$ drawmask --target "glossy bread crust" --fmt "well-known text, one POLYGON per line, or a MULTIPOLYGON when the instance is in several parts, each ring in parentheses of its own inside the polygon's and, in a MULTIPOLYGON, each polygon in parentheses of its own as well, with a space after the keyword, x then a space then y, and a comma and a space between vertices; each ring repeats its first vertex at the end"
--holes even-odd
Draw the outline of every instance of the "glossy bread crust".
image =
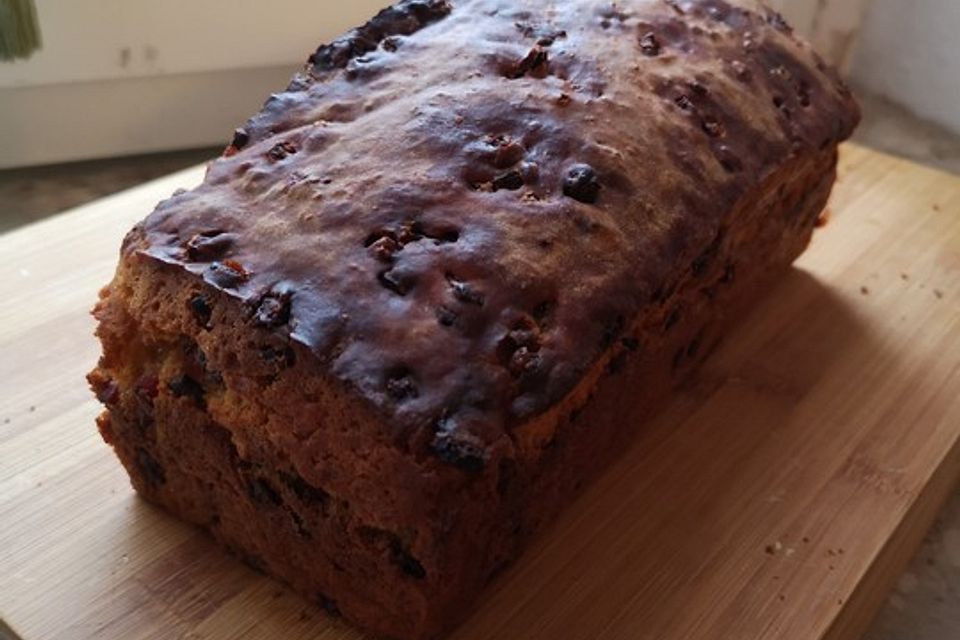
POLYGON ((239 131, 198 188, 172 196, 127 236, 116 278, 97 307, 105 354, 90 380, 108 409, 100 425, 143 495, 198 523, 268 571, 370 630, 403 638, 432 636, 460 618, 476 592, 570 496, 715 342, 725 326, 805 248, 834 179, 837 144, 850 135, 859 115, 849 91, 773 11, 746 0, 635 0, 631 2, 467 0, 405 0, 311 56, 306 68, 239 131))
POLYGON ((704 2, 568 2, 464 1, 418 0, 400 4, 398 26, 382 19, 373 34, 321 49, 287 91, 273 96, 246 127, 246 145, 212 164, 203 186, 160 204, 129 249, 177 266, 247 304, 283 307, 267 324, 278 325, 328 363, 331 372, 380 409, 399 438, 414 438, 422 429, 462 432, 487 445, 563 397, 607 347, 607 335, 648 305, 662 285, 676 278, 677 264, 692 263, 725 224, 735 202, 788 158, 832 146, 851 132, 856 114, 850 94, 774 14, 749 3, 704 2), (510 343, 516 326, 537 327, 535 341, 525 347, 510 343))

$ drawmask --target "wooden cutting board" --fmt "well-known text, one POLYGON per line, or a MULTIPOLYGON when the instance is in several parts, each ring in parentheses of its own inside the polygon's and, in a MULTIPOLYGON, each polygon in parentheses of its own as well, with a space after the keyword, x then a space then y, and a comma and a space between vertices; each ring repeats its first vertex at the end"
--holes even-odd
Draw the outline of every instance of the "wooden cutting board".
MULTIPOLYGON (((458 640, 539 638, 688 640, 709 638, 818 640, 855 637, 865 627, 960 475, 960 179, 849 145, 844 149, 830 222, 804 257, 625 454, 486 594, 477 611, 454 636, 458 640)), ((0 617, 25 640, 98 638, 347 639, 361 635, 222 553, 198 531, 139 501, 92 423, 98 410, 82 378, 99 354, 88 309, 113 270, 122 234, 163 196, 199 181, 203 170, 196 167, 0 237, 0 617)))

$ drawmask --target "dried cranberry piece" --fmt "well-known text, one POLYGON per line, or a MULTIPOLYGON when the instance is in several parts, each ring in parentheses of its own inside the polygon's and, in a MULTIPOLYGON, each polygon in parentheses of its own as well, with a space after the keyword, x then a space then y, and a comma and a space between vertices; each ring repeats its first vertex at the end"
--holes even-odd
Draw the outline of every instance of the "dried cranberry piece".
POLYGON ((188 375, 180 375, 171 379, 167 384, 168 389, 174 397, 181 398, 190 398, 199 406, 204 405, 204 390, 202 385, 188 375))
POLYGON ((512 328, 499 342, 497 346, 497 354, 500 361, 516 379, 532 374, 541 368, 542 359, 538 352, 541 348, 541 341, 540 328, 533 318, 523 317, 515 323, 512 328))
POLYGON ((137 395, 142 398, 151 402, 158 394, 158 387, 159 383, 156 375, 150 374, 145 374, 139 378, 135 385, 134 390, 137 395))
POLYGON ((461 302, 478 306, 483 306, 485 299, 483 294, 472 287, 469 283, 459 280, 452 275, 448 274, 447 279, 455 298, 461 302))
POLYGON ((190 298, 187 305, 200 326, 209 330, 210 321, 212 316, 212 309, 210 305, 204 297, 200 295, 195 295, 190 298))
POLYGON ((340 612, 335 601, 322 593, 318 593, 316 597, 317 602, 322 609, 329 615, 334 616, 339 616, 340 612))
POLYGON ((397 51, 401 42, 399 38, 394 36, 391 36, 386 38, 381 42, 381 46, 384 50, 389 52, 393 52, 397 51))
POLYGON ((537 45, 533 47, 523 59, 506 70, 504 74, 508 79, 519 79, 531 72, 545 72, 545 68, 549 61, 548 53, 546 48, 537 45))
POLYGON ((243 128, 239 128, 234 131, 233 138, 230 146, 238 151, 243 149, 248 144, 250 137, 247 131, 243 128))
POLYGON ((329 494, 324 490, 310 484, 298 474, 282 474, 282 480, 294 493, 300 500, 306 503, 317 503, 322 505, 329 501, 329 494))
POLYGON ((392 260, 395 253, 402 249, 401 245, 392 237, 385 235, 380 238, 368 246, 371 252, 379 261, 388 262, 392 260))
POLYGON ((719 144, 713 148, 715 156, 725 170, 730 173, 735 173, 743 170, 743 163, 730 147, 724 144, 719 144))
POLYGON ((654 32, 646 32, 640 39, 640 47, 643 54, 650 57, 654 57, 660 54, 662 47, 654 32))
POLYGON ((616 339, 622 334, 626 325, 625 318, 621 315, 617 315, 608 320, 604 325, 601 337, 601 343, 604 347, 608 347, 613 344, 616 339))
POLYGON ((248 482, 247 489, 248 494, 253 501, 260 504, 278 506, 282 504, 282 499, 269 482, 261 478, 253 478, 248 482))
POLYGON ((621 351, 611 358, 607 365, 607 372, 612 375, 619 373, 623 370, 628 360, 629 351, 621 351))
POLYGON ((405 574, 415 579, 422 579, 426 577, 426 572, 421 563, 407 551, 399 541, 395 539, 391 545, 391 555, 393 560, 405 574))
POLYGON ((118 401, 120 393, 118 383, 111 378, 101 378, 98 376, 97 380, 92 380, 96 397, 102 403, 106 405, 113 405, 118 401))
POLYGON ((163 485, 166 481, 164 469, 154 457, 146 450, 142 448, 138 448, 136 452, 136 463, 143 477, 147 484, 156 487, 163 485))
POLYGON ((520 173, 514 170, 495 178, 492 183, 493 189, 495 191, 504 189, 507 190, 515 190, 519 189, 524 185, 524 181, 520 173))
POLYGON ((695 358, 699 351, 702 344, 703 335, 699 333, 689 344, 686 351, 686 356, 689 358, 695 358))
POLYGON ((728 263, 726 267, 723 275, 720 282, 726 284, 733 282, 735 275, 735 265, 732 263, 728 263))
POLYGON ((284 368, 292 367, 296 361, 296 356, 294 350, 289 346, 280 347, 268 345, 264 345, 259 348, 260 356, 265 362, 284 368))
POLYGON ((507 367, 513 377, 520 378, 535 372, 540 368, 542 360, 540 355, 536 352, 525 346, 521 346, 513 352, 507 367))
POLYGON ((431 449, 439 459, 467 473, 479 473, 485 468, 486 458, 484 448, 476 443, 450 432, 441 432, 436 435, 431 445, 431 449))
POLYGON ((444 326, 451 327, 455 325, 458 319, 458 314, 447 307, 441 306, 436 309, 436 316, 439 323, 444 326))
POLYGON ((555 30, 540 36, 537 41, 538 45, 546 47, 552 46, 557 39, 566 38, 567 34, 565 30, 555 30))
POLYGON ((488 136, 485 140, 485 144, 491 149, 483 154, 485 158, 489 160, 492 165, 497 168, 502 169, 512 166, 521 160, 526 153, 525 147, 520 143, 506 136, 499 135, 497 136, 488 136))
POLYGON ((285 291, 271 291, 264 296, 259 303, 253 315, 254 323, 265 328, 274 328, 285 324, 289 321, 291 309, 290 293, 285 291))
POLYGON ((674 101, 677 106, 682 110, 688 112, 692 111, 696 108, 693 103, 687 95, 679 95, 674 101))
POLYGON ((406 368, 401 368, 388 375, 386 383, 386 390, 391 399, 397 402, 401 402, 418 397, 419 391, 411 373, 406 368))
POLYGON ((704 132, 705 132, 712 137, 721 137, 724 133, 723 125, 714 117, 710 115, 704 115, 701 119, 701 126, 704 132))
POLYGON ((207 270, 210 279, 213 283, 222 288, 235 288, 247 280, 250 274, 240 263, 235 260, 228 259, 221 262, 215 262, 211 263, 207 270))
POLYGON ((599 179, 594 169, 586 164, 575 164, 568 169, 563 181, 563 194, 583 203, 591 204, 597 201, 600 189, 599 179))
POLYGON ((519 22, 514 25, 526 37, 537 37, 537 44, 546 47, 551 46, 557 39, 566 38, 568 34, 563 30, 557 30, 549 27, 532 25, 528 23, 519 22))
POLYGON ((186 244, 186 251, 187 255, 190 259, 195 261, 202 260, 210 260, 220 257, 228 251, 234 244, 236 236, 219 230, 214 230, 195 234, 186 244))
POLYGON ((379 273, 377 277, 381 285, 396 294, 404 297, 412 288, 414 283, 412 278, 403 275, 395 270, 387 270, 379 273))
POLYGON ((678 323, 681 318, 681 308, 678 306, 671 310, 666 319, 664 323, 664 330, 669 330, 678 323))
POLYGON ((733 70, 736 77, 743 82, 748 82, 752 79, 753 73, 747 65, 740 61, 735 60, 731 62, 731 67, 733 70))
POLYGON ((279 161, 284 159, 290 155, 297 153, 296 147, 290 142, 285 141, 276 144, 269 150, 267 154, 270 159, 274 161, 279 161))
POLYGON ((421 240, 424 235, 424 231, 420 222, 408 220, 401 225, 396 237, 398 242, 402 245, 404 245, 421 240))

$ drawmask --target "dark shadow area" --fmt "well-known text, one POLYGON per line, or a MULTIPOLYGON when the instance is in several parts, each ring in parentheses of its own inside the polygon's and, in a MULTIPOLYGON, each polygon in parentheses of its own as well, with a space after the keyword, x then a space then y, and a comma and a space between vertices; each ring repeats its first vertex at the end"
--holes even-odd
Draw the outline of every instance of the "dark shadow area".
MULTIPOLYGON (((824 448, 804 450, 808 440, 828 441, 839 425, 835 422, 801 424, 790 415, 830 372, 844 371, 850 362, 876 356, 884 348, 860 321, 847 301, 808 273, 793 268, 733 329, 699 371, 688 380, 654 418, 640 425, 630 446, 531 546, 519 562, 496 579, 473 616, 452 637, 459 639, 510 637, 563 637, 567 639, 682 637, 711 606, 696 602, 704 597, 703 583, 730 569, 733 556, 751 552, 752 561, 764 561, 767 537, 746 548, 731 521, 745 519, 747 511, 764 514, 764 522, 754 522, 758 532, 787 528, 803 518, 803 505, 776 504, 776 482, 816 463, 824 448)), ((731 582, 726 588, 735 591, 744 585, 731 582)), ((756 604, 738 600, 743 607, 756 604)))

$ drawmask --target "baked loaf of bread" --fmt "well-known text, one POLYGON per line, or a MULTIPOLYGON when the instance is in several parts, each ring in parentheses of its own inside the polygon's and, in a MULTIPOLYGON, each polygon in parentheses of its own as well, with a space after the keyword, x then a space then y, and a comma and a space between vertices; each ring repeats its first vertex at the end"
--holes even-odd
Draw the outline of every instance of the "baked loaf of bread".
POLYGON ((197 189, 173 195, 128 234, 114 281, 103 291, 96 312, 104 354, 89 380, 107 408, 98 423, 143 497, 204 528, 247 561, 373 633, 405 639, 435 637, 460 619, 479 590, 576 491, 714 345, 721 332, 807 245, 835 178, 837 148, 858 122, 858 110, 848 90, 779 16, 756 2, 726 0, 404 0, 311 56, 305 69, 238 132, 197 189))

